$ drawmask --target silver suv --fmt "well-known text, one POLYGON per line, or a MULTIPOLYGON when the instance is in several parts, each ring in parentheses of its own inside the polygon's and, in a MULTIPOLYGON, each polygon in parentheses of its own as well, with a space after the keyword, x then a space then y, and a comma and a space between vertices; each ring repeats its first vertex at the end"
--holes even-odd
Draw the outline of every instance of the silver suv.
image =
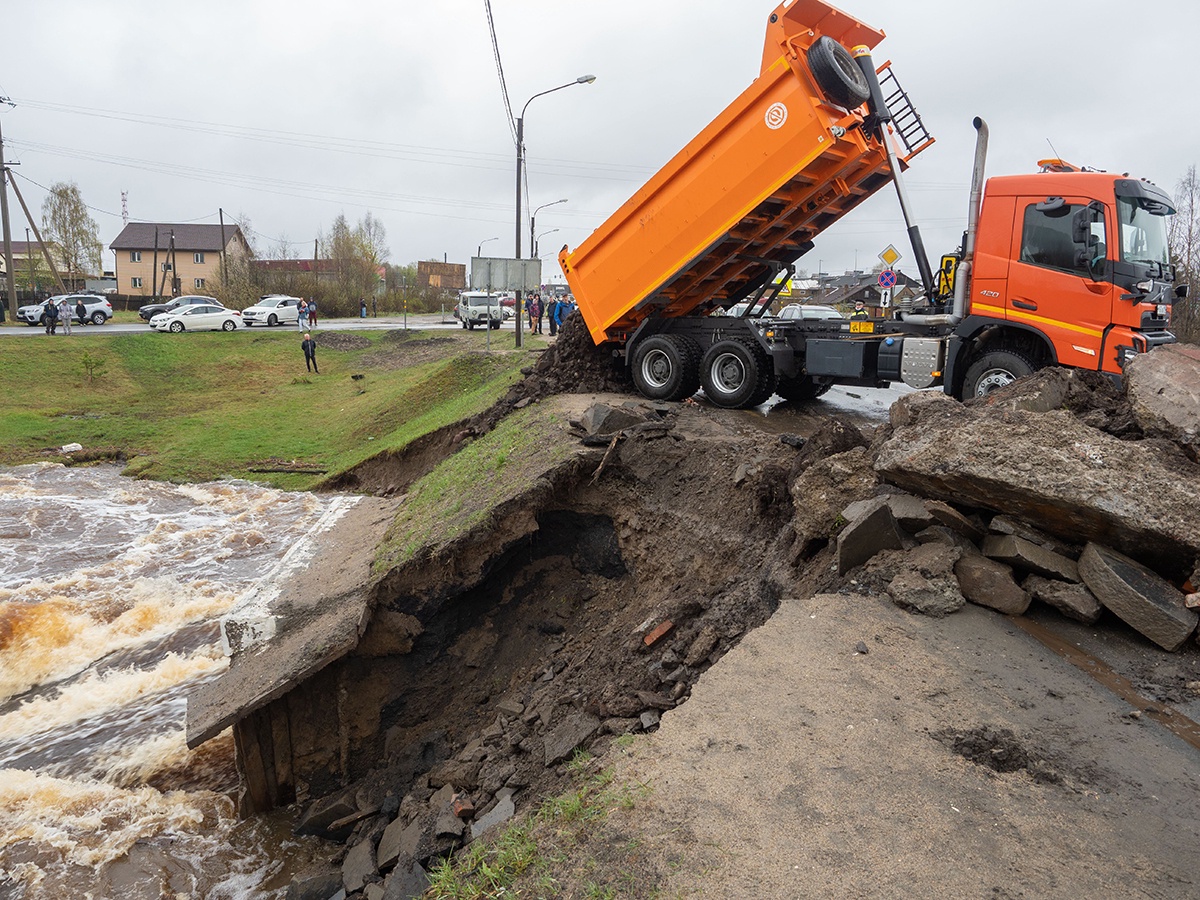
POLYGON ((472 330, 477 326, 489 325, 494 329, 500 329, 504 317, 500 295, 481 292, 463 292, 455 311, 464 329, 472 330))
POLYGON ((113 310, 110 302, 106 297, 93 294, 70 294, 68 295, 57 295, 39 303, 20 307, 17 318, 30 326, 45 325, 45 310, 48 303, 60 304, 64 297, 70 305, 72 321, 82 324, 89 323, 101 326, 113 316, 113 310), (84 302, 85 316, 82 320, 75 314, 80 299, 84 302))

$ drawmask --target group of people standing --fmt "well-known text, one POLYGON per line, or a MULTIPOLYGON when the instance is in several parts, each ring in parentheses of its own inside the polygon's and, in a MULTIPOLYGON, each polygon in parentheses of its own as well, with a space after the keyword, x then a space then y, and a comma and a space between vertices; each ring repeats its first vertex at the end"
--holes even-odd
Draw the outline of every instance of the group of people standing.
POLYGON ((69 335, 71 331, 72 319, 73 314, 81 326, 86 322, 87 316, 86 306, 81 298, 72 309, 68 299, 64 298, 57 303, 47 301, 44 311, 45 334, 56 334, 60 323, 63 329, 63 333, 69 335))
POLYGON ((549 335, 555 336, 565 320, 578 307, 569 296, 560 298, 557 294, 551 294, 545 301, 538 293, 532 293, 526 298, 525 307, 529 322, 530 333, 537 334, 544 334, 542 320, 544 315, 549 321, 549 335))

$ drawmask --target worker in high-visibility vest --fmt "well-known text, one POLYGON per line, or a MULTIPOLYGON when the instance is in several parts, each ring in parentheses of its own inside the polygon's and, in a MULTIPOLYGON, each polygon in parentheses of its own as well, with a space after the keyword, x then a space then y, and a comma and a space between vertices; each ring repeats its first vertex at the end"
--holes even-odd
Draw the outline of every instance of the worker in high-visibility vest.
POLYGON ((860 299, 855 301, 854 309, 850 316, 851 319, 865 319, 869 318, 869 314, 865 307, 863 299, 860 299))

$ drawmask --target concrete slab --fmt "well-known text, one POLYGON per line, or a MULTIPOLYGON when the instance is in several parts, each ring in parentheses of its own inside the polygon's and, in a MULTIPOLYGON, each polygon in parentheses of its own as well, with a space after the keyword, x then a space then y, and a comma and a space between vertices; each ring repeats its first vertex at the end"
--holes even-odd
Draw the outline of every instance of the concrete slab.
POLYGON ((291 690, 298 683, 345 654, 357 644, 370 617, 370 567, 378 542, 394 517, 400 501, 364 497, 338 519, 339 542, 326 541, 305 567, 278 573, 280 582, 262 590, 272 598, 263 608, 274 620, 274 634, 268 642, 250 643, 232 657, 229 669, 224 675, 201 688, 188 699, 187 744, 193 749, 242 718, 291 690), (343 540, 352 535, 361 535, 362 540, 343 540))
POLYGON ((1183 594, 1159 576, 1136 561, 1102 545, 1089 542, 1080 558, 1079 571, 1083 581, 1101 603, 1136 630, 1168 651, 1178 650, 1196 628, 1200 615, 1186 607, 1183 594))

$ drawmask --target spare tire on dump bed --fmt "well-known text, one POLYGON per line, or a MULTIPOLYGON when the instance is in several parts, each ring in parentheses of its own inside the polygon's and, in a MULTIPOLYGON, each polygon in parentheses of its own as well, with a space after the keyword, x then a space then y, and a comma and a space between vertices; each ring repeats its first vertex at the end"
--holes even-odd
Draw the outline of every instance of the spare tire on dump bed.
POLYGON ((869 99, 870 91, 866 77, 846 48, 828 36, 821 36, 808 50, 808 64, 814 78, 828 101, 848 109, 856 109, 869 99))

